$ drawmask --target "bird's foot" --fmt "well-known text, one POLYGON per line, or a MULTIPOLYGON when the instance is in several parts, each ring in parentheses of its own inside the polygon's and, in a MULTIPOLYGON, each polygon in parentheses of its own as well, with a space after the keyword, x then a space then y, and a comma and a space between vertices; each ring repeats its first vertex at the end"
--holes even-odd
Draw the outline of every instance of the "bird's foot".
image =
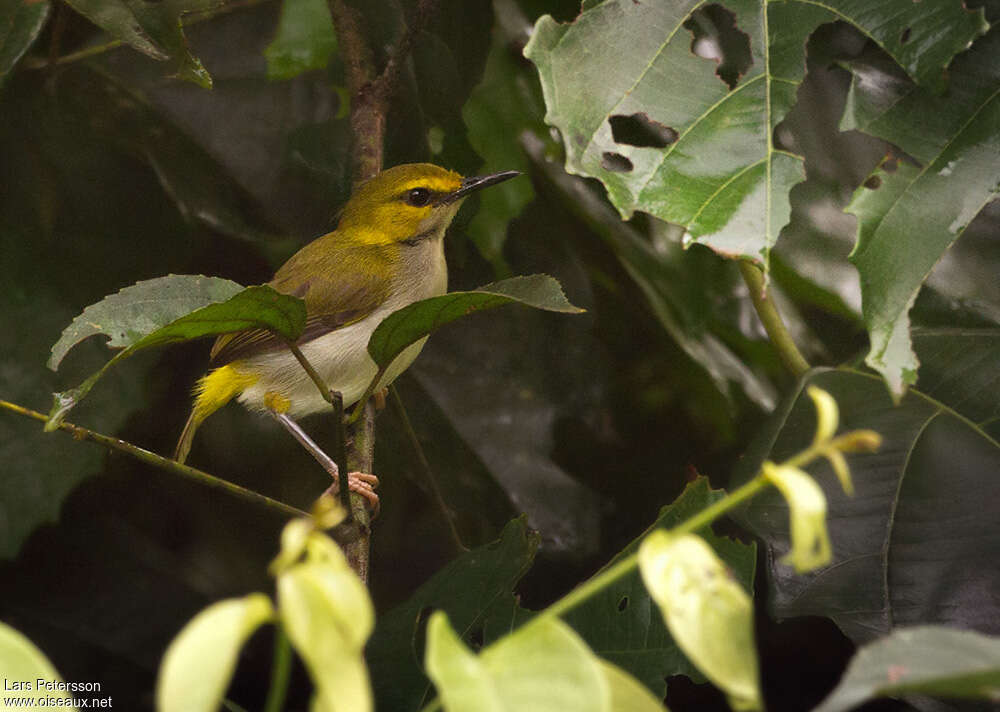
MULTIPOLYGON (((372 514, 372 518, 378 517, 380 509, 380 501, 375 489, 379 485, 379 480, 374 474, 359 472, 349 472, 348 477, 348 487, 349 491, 360 495, 365 499, 372 514)), ((339 494, 339 479, 336 477, 325 493, 335 497, 339 494)))

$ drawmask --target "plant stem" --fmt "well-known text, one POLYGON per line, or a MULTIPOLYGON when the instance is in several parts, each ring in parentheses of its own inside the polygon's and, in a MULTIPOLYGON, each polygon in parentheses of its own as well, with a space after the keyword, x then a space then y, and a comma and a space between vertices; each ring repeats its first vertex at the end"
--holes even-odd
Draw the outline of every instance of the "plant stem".
MULTIPOLYGON (((54 58, 50 56, 46 58, 31 56, 24 57, 21 66, 27 69, 43 69, 47 67, 67 64, 86 59, 123 46, 124 42, 120 40, 112 40, 107 42, 54 58)), ((271 0, 239 0, 198 12, 186 13, 181 16, 181 25, 186 27, 221 16, 242 8, 254 6, 271 0)))
MULTIPOLYGON (((594 593, 606 587, 631 572, 638 564, 638 553, 633 553, 594 576, 542 611, 525 625, 529 625, 538 620, 561 616, 587 599, 594 593)), ((758 475, 734 491, 670 530, 671 536, 678 536, 695 532, 711 524, 714 520, 727 513, 755 495, 771 483, 759 473, 758 475)))
POLYGON ((418 463, 428 486, 433 500, 447 523, 452 540, 459 552, 469 551, 464 544, 456 528, 452 513, 446 504, 439 486, 418 438, 413 428, 402 400, 395 386, 389 386, 393 406, 408 439, 415 452, 418 463))
POLYGON ((270 686, 263 710, 263 712, 279 712, 283 709, 287 693, 290 677, 292 659, 291 644, 280 622, 276 624, 273 660, 270 686))
MULTIPOLYGON (((639 555, 636 551, 598 573, 540 612, 523 625, 519 630, 533 626, 544 620, 560 617, 585 601, 597 592, 607 587, 632 572, 638 565, 639 555)), ((758 473, 755 477, 723 498, 668 531, 671 536, 678 536, 693 533, 709 525, 716 519, 734 509, 772 484, 762 473, 758 473)), ((434 712, 442 708, 438 697, 424 707, 422 712, 434 712)))
POLYGON ((775 306, 764 281, 762 270, 748 260, 739 260, 739 267, 744 280, 748 287, 753 304, 771 342, 785 366, 797 377, 809 370, 810 366, 796 346, 775 306))
MULTIPOLYGON (((226 492, 290 517, 308 516, 308 514, 296 508, 189 466, 144 449, 129 442, 109 436, 63 421, 57 428, 68 433, 78 440, 88 440, 125 453, 145 463, 226 492)), ((44 423, 48 420, 46 415, 25 407, 0 399, 0 407, 44 423)))

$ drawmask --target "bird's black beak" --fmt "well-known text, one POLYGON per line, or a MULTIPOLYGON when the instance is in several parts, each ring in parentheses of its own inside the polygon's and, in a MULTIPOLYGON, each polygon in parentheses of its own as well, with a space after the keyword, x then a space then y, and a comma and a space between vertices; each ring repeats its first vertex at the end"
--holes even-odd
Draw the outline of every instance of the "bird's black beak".
POLYGON ((520 171, 511 170, 483 176, 475 176, 462 179, 459 189, 442 197, 438 204, 448 204, 462 199, 474 192, 486 187, 500 183, 516 176, 521 175, 520 171))

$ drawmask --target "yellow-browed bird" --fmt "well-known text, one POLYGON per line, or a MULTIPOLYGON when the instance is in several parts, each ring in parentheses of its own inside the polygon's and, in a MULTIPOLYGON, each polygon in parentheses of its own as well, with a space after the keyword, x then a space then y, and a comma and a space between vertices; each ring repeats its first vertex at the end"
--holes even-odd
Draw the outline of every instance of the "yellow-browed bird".
MULTIPOLYGON (((297 345, 330 389, 341 393, 345 408, 358 400, 378 371, 366 348, 373 331, 386 315, 415 301, 446 292, 447 274, 442 238, 464 198, 475 191, 519 175, 515 170, 469 178, 428 163, 399 165, 385 170, 355 190, 344 209, 337 229, 309 243, 287 261, 268 284, 278 291, 304 299, 308 311, 305 329, 297 345)), ((175 450, 175 460, 185 461, 197 428, 210 415, 234 398, 252 410, 273 414, 336 479, 336 466, 296 423, 296 419, 330 407, 284 341, 266 330, 248 330, 218 337, 211 351, 212 362, 218 366, 198 381, 193 409, 175 450)), ((410 346, 393 362, 378 387, 386 386, 412 363, 423 346, 424 339, 410 346)), ((377 502, 371 487, 377 481, 371 476, 351 472, 350 487, 377 502)))

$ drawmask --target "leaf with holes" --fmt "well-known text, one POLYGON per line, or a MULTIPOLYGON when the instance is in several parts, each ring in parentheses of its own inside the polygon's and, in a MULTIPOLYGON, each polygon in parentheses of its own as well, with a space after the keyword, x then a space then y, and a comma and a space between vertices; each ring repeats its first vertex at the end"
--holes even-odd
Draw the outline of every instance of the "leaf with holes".
MULTIPOLYGON (((884 442, 877 453, 851 455, 848 461, 856 491, 853 497, 844 494, 825 460, 807 467, 826 492, 833 558, 829 566, 803 576, 779 560, 790 548, 787 507, 779 493, 768 489, 749 502, 738 517, 765 543, 770 600, 778 617, 828 615, 856 643, 866 642, 899 626, 938 623, 1000 634, 1000 603, 992 592, 1000 590, 1000 573, 995 564, 1000 556, 1000 533, 995 525, 1000 506, 996 475, 1000 468, 1000 445, 971 420, 990 416, 980 401, 967 399, 968 386, 982 385, 976 369, 963 368, 952 373, 953 382, 937 384, 938 401, 912 388, 896 407, 880 379, 867 373, 816 369, 805 376, 797 392, 777 410, 768 429, 745 456, 733 481, 738 484, 753 476, 764 459, 779 462, 810 444, 815 427, 815 413, 804 387, 815 384, 833 395, 839 404, 842 431, 867 428, 880 433, 884 442)), ((921 346, 934 350, 929 338, 921 346)))
POLYGON ((881 373, 897 398, 916 381, 918 362, 911 345, 908 314, 928 273, 984 206, 1000 196, 1000 65, 1000 33, 992 32, 950 66, 951 84, 947 95, 938 96, 916 85, 882 60, 857 62, 842 128, 859 129, 893 142, 919 162, 888 160, 857 191, 848 211, 858 216, 858 241, 851 258, 860 273, 864 319, 872 340, 866 363, 881 373))
POLYGON ((638 210, 686 227, 691 238, 723 254, 746 257, 767 265, 769 251, 790 216, 789 190, 804 178, 801 157, 774 145, 773 132, 792 106, 805 71, 805 41, 820 24, 844 19, 883 47, 920 82, 939 89, 947 62, 987 28, 981 11, 967 12, 957 0, 943 9, 941 4, 894 0, 872 4, 858 0, 763 2, 759 0, 723 1, 718 28, 735 37, 749 58, 748 65, 715 73, 715 63, 692 52, 692 28, 707 22, 701 1, 637 2, 630 0, 590 0, 574 23, 562 25, 545 15, 538 22, 524 54, 538 67, 547 108, 546 121, 562 131, 568 172, 600 178, 623 218, 638 210))

